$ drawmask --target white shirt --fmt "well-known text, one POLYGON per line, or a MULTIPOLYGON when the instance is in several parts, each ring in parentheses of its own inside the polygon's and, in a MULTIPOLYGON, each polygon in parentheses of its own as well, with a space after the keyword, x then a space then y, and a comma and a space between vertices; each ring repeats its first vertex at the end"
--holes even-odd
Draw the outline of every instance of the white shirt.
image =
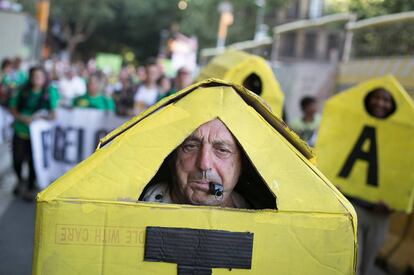
POLYGON ((86 84, 84 80, 78 76, 74 76, 74 77, 70 79, 66 78, 66 77, 61 79, 58 84, 58 89, 60 97, 59 101, 61 105, 66 106, 71 106, 72 102, 73 99, 86 93, 86 84))
POLYGON ((137 102, 143 102, 148 107, 156 103, 158 94, 158 90, 157 87, 151 88, 149 88, 144 85, 140 85, 138 88, 136 93, 134 97, 134 101, 137 102))

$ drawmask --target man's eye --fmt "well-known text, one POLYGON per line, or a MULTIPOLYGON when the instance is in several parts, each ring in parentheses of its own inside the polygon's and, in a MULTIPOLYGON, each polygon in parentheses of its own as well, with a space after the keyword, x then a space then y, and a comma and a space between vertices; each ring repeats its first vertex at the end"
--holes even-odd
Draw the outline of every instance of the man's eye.
POLYGON ((221 156, 227 156, 231 154, 231 151, 229 149, 220 147, 215 149, 218 155, 221 156))
POLYGON ((190 151, 196 150, 198 147, 198 145, 197 144, 193 144, 189 143, 191 144, 184 144, 182 148, 183 148, 183 150, 187 152, 190 151))

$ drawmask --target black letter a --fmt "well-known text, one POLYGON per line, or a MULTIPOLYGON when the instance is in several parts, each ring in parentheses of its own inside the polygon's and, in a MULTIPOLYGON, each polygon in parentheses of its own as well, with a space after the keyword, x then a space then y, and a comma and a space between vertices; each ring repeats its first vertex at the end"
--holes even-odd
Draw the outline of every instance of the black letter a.
POLYGON ((352 150, 350 154, 342 168, 338 176, 344 178, 348 177, 355 163, 358 159, 363 160, 368 162, 368 169, 367 184, 374 186, 378 186, 377 167, 377 158, 376 137, 375 128, 367 126, 365 126, 356 144, 352 150), (366 140, 369 140, 369 149, 365 152, 361 149, 366 140))

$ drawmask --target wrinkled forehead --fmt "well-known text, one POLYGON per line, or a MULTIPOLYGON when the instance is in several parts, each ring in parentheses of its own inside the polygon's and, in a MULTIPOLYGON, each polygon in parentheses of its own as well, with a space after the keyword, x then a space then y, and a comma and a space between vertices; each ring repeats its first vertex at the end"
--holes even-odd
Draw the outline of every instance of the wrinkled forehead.
POLYGON ((229 144, 237 147, 237 143, 235 139, 223 122, 218 119, 214 119, 200 126, 191 134, 189 138, 196 138, 202 140, 209 141, 207 142, 220 141, 225 142, 229 144))
POLYGON ((387 90, 383 89, 378 89, 373 92, 372 93, 372 97, 375 98, 380 98, 385 100, 392 101, 392 95, 387 90))

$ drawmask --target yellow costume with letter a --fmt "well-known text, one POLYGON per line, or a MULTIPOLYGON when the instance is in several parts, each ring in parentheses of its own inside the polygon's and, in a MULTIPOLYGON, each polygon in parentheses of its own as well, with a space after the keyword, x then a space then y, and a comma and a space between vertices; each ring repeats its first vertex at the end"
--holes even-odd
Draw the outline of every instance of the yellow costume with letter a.
POLYGON ((386 76, 364 82, 333 97, 325 103, 321 124, 316 144, 317 160, 317 166, 333 183, 339 187, 344 194, 373 203, 383 202, 393 209, 409 213, 413 210, 414 190, 414 171, 413 167, 414 153, 414 105, 412 100, 394 77, 386 76), (366 111, 364 102, 367 95, 373 90, 378 88, 382 88, 388 91, 394 99, 396 109, 391 115, 383 119, 373 117, 366 111))
POLYGON ((214 274, 353 274, 355 270, 356 236, 356 217, 352 206, 316 168, 309 160, 313 155, 306 145, 300 140, 264 105, 259 97, 240 86, 218 80, 210 79, 193 85, 160 102, 126 123, 105 137, 95 153, 59 179, 37 196, 37 208, 33 274, 176 274, 188 270, 210 270, 214 274), (201 125, 217 118, 224 123, 237 141, 261 178, 262 185, 273 207, 262 209, 239 209, 137 201, 147 185, 156 175, 167 156, 201 125), (213 254, 217 249, 225 249, 223 254, 213 254), (178 254, 169 253, 176 250, 178 254))
POLYGON ((251 76, 257 76, 256 82, 259 82, 261 87, 260 92, 255 92, 269 104, 274 114, 280 117, 282 114, 284 95, 276 78, 270 66, 265 62, 267 61, 259 56, 250 54, 245 52, 233 50, 230 50, 213 58, 201 71, 196 81, 198 81, 213 77, 241 85, 251 76))

